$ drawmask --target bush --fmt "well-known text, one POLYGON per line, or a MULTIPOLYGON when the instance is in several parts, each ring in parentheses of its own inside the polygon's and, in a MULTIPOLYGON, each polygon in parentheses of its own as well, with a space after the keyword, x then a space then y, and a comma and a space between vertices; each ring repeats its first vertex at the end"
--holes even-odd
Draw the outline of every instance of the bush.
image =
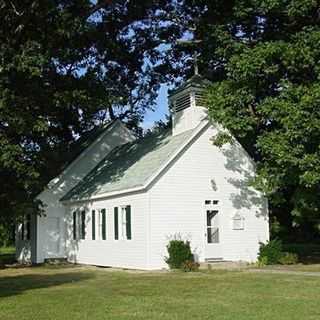
POLYGON ((193 254, 192 254, 189 241, 178 240, 174 239, 176 240, 171 240, 167 246, 167 249, 169 256, 165 258, 165 262, 169 265, 170 269, 177 269, 181 268, 184 262, 189 261, 194 261, 193 254))
POLYGON ((261 260, 265 257, 267 258, 266 262, 268 263, 266 264, 277 264, 282 256, 283 256, 282 249, 282 243, 279 239, 275 239, 265 243, 267 244, 260 243, 260 247, 258 257, 258 261, 263 261, 261 260))
POLYGON ((285 265, 296 264, 298 261, 298 255, 294 253, 286 252, 284 252, 282 256, 279 260, 279 263, 285 265))
POLYGON ((183 262, 181 268, 184 272, 194 272, 199 270, 200 264, 191 260, 187 260, 183 262))
POLYGON ((257 267, 260 268, 264 267, 264 266, 268 265, 268 260, 267 256, 262 256, 264 257, 259 258, 256 264, 257 267))

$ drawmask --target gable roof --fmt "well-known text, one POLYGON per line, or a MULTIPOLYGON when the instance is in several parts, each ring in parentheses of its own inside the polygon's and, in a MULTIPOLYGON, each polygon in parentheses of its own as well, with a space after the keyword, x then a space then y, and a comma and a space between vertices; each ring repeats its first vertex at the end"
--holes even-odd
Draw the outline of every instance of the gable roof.
POLYGON ((66 161, 63 165, 62 170, 66 169, 71 162, 72 162, 89 146, 103 133, 112 126, 115 122, 116 121, 112 121, 108 123, 100 126, 94 127, 94 128, 83 133, 80 138, 75 141, 70 145, 66 161))
MULTIPOLYGON (((52 188, 56 183, 60 182, 61 178, 70 170, 77 161, 83 154, 84 152, 89 150, 94 144, 98 142, 106 135, 110 133, 112 129, 116 126, 121 126, 127 130, 130 134, 130 132, 120 120, 115 120, 101 126, 96 127, 84 133, 79 139, 72 143, 69 149, 68 155, 66 156, 66 160, 60 169, 59 174, 49 181, 46 187, 52 188)), ((134 139, 133 134, 131 139, 134 139)))
POLYGON ((167 130, 159 134, 151 135, 137 141, 117 147, 105 158, 76 186, 65 195, 60 201, 73 201, 86 200, 95 197, 113 193, 120 193, 124 190, 128 190, 141 189, 147 186, 151 179, 155 178, 159 172, 163 170, 173 159, 204 126, 200 124, 200 127, 186 131, 178 135, 173 136, 169 130, 167 130))

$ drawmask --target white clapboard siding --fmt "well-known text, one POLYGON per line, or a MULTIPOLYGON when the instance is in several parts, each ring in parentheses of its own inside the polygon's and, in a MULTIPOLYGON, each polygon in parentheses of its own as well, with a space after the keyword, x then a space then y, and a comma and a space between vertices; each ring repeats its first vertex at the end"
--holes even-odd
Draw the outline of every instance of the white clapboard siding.
MULTIPOLYGON (((40 193, 38 197, 45 205, 45 214, 37 218, 37 247, 36 262, 41 263, 44 259, 54 257, 47 254, 48 249, 46 245, 48 241, 48 224, 51 218, 58 218, 60 227, 58 231, 60 235, 59 241, 60 243, 58 252, 55 257, 65 257, 65 219, 66 210, 64 205, 59 201, 63 196, 77 184, 115 147, 133 140, 132 133, 118 120, 103 132, 98 139, 79 155, 66 169, 60 176, 52 180, 44 191, 40 193)), ((16 245, 18 250, 23 250, 26 257, 26 246, 20 244, 18 239, 16 245)), ((17 258, 21 254, 17 252, 17 258)))
POLYGON ((67 235, 66 250, 69 261, 78 263, 125 268, 146 269, 147 263, 148 223, 148 207, 149 205, 146 193, 141 193, 103 200, 95 200, 94 202, 80 205, 75 204, 69 208, 67 216, 67 235), (121 227, 119 218, 119 240, 115 240, 114 234, 114 207, 119 207, 119 217, 121 213, 120 206, 131 205, 131 228, 132 240, 121 240, 121 227), (82 240, 73 240, 73 218, 72 214, 74 210, 86 210, 86 239, 82 240), (99 234, 98 221, 98 209, 106 209, 107 221, 107 233, 106 240, 102 240, 99 234), (96 210, 96 240, 92 240, 92 233, 91 211, 96 210))
POLYGON ((199 137, 197 141, 167 170, 149 191, 151 216, 149 252, 149 268, 167 267, 163 260, 167 253, 166 248, 169 238, 178 233, 185 239, 189 239, 193 250, 200 261, 204 261, 205 231, 205 215, 204 203, 205 199, 214 200, 219 200, 220 220, 220 241, 222 245, 222 259, 227 260, 241 260, 252 261, 256 259, 259 241, 265 242, 268 238, 268 225, 266 201, 261 194, 247 188, 247 178, 253 173, 253 166, 251 161, 239 145, 226 146, 221 150, 212 144, 211 138, 217 132, 211 127, 199 137), (238 211, 245 217, 245 230, 232 230, 232 216, 238 211), (212 178, 217 189, 213 191, 212 178))

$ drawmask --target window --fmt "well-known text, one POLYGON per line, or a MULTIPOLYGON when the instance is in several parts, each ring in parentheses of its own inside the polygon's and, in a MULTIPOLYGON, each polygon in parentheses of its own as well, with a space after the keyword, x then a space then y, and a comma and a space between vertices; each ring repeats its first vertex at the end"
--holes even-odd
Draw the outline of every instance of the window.
POLYGON ((100 213, 101 223, 101 238, 102 240, 106 240, 106 209, 101 209, 100 213))
POLYGON ((80 213, 81 219, 81 229, 80 227, 81 233, 80 238, 84 240, 86 236, 86 215, 85 211, 81 211, 81 215, 80 213))
POLYGON ((19 226, 18 232, 19 236, 19 239, 23 241, 26 240, 30 240, 31 238, 31 216, 29 213, 28 215, 24 217, 22 222, 19 226))
POLYGON ((232 221, 232 226, 233 230, 243 230, 244 228, 244 218, 238 213, 237 213, 233 216, 232 221))
POLYGON ((20 226, 20 240, 24 240, 24 232, 25 234, 24 222, 22 222, 20 226))
POLYGON ((219 243, 219 228, 218 211, 216 210, 207 210, 207 243, 219 243))
POLYGON ((77 238, 77 213, 75 210, 73 213, 73 239, 76 240, 77 238))
POLYGON ((115 240, 118 240, 119 238, 119 222, 118 211, 118 207, 115 207, 114 210, 114 234, 115 240))
POLYGON ((122 239, 132 240, 131 239, 131 207, 130 205, 126 205, 128 206, 121 207, 121 217, 122 235, 122 239))
POLYGON ((96 238, 96 223, 95 214, 95 210, 92 210, 92 218, 91 216, 92 220, 91 218, 92 226, 92 240, 95 240, 96 238))
POLYGON ((114 221, 115 239, 118 240, 119 238, 119 228, 120 226, 121 234, 121 239, 131 240, 132 238, 131 225, 131 207, 132 206, 128 205, 126 206, 122 206, 121 209, 121 214, 119 217, 119 212, 118 207, 114 207, 114 221))

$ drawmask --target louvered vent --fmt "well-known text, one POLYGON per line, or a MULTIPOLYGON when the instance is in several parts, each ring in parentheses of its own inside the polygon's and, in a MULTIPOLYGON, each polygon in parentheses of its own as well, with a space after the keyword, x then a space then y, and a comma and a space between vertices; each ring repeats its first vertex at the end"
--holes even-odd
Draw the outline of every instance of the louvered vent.
POLYGON ((190 98, 190 94, 188 93, 178 98, 177 99, 175 102, 175 112, 178 112, 183 110, 189 107, 190 107, 191 102, 190 98))
POLYGON ((206 105, 206 101, 203 91, 198 91, 196 92, 195 93, 195 100, 196 106, 203 107, 207 106, 206 105))

